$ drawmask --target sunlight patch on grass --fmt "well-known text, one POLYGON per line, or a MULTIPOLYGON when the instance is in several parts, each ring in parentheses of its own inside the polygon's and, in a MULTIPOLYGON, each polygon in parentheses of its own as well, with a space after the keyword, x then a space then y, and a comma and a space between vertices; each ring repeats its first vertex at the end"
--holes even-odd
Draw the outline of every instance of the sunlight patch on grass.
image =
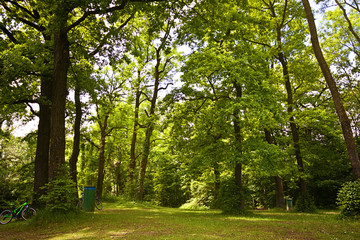
POLYGON ((227 219, 231 221, 245 221, 256 222, 260 221, 261 223, 261 221, 268 222, 282 222, 283 220, 272 218, 265 218, 249 217, 244 217, 230 216, 232 217, 228 217, 224 218, 227 219))
POLYGON ((111 240, 113 238, 121 238, 125 236, 134 232, 134 230, 125 230, 123 229, 114 231, 116 230, 102 232, 97 229, 89 228, 91 227, 86 227, 75 232, 65 233, 57 233, 56 236, 47 238, 47 239, 52 240, 62 240, 67 239, 67 240, 88 239, 108 239, 110 236, 111 240))
POLYGON ((84 228, 75 232, 65 233, 57 233, 56 236, 48 238, 48 239, 52 240, 73 239, 80 239, 93 238, 96 236, 96 232, 92 231, 90 231, 90 227, 85 227, 87 228, 84 228))

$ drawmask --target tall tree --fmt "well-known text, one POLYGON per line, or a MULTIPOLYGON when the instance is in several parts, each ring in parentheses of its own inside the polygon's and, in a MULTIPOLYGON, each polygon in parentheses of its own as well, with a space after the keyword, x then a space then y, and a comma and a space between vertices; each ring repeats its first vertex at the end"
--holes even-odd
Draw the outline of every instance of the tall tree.
POLYGON ((346 143, 347 149, 348 154, 352 168, 352 172, 355 179, 359 179, 360 175, 360 162, 356 145, 351 127, 350 121, 348 117, 342 102, 337 86, 329 67, 324 56, 319 42, 314 16, 312 12, 311 6, 308 0, 302 0, 311 35, 311 41, 315 56, 323 73, 324 77, 329 88, 334 102, 335 107, 341 126, 344 138, 346 143))
MULTIPOLYGON (((3 21, 0 28, 4 34, 13 44, 8 46, 12 49, 13 55, 21 52, 21 50, 27 48, 27 51, 22 51, 22 59, 17 59, 17 64, 22 64, 22 66, 14 65, 19 67, 15 72, 13 68, 13 73, 16 73, 18 79, 22 75, 16 72, 20 69, 26 72, 28 76, 33 76, 32 83, 26 83, 25 79, 20 80, 20 86, 26 86, 31 92, 31 85, 40 84, 40 93, 32 93, 33 97, 28 96, 26 97, 18 93, 16 98, 6 98, 13 100, 6 104, 18 104, 27 102, 29 103, 33 102, 39 104, 39 111, 34 113, 39 119, 37 136, 37 147, 35 161, 34 188, 34 204, 37 204, 38 197, 44 193, 43 186, 48 182, 48 169, 49 155, 50 123, 52 86, 52 68, 48 64, 52 61, 49 52, 51 51, 50 36, 38 25, 39 17, 39 12, 30 6, 22 8, 17 2, 2 1, 0 6, 3 11, 2 15, 3 21), (24 13, 34 24, 27 24, 26 19, 19 17, 24 13), (27 69, 28 64, 22 60, 32 61, 31 69, 27 69), (34 27, 37 31, 31 31, 34 27)), ((12 85, 9 81, 13 78, 6 74, 6 70, 1 73, 7 80, 1 83, 12 85)), ((4 97, 12 91, 3 85, 2 89, 8 92, 7 94, 3 93, 4 97)), ((7 65, 2 62, 2 67, 7 65)), ((5 57, 7 52, 3 52, 5 57)), ((15 56, 11 57, 15 60, 15 56)))
POLYGON ((96 78, 97 80, 97 86, 94 93, 93 92, 92 100, 95 104, 96 112, 96 116, 95 118, 100 130, 100 137, 99 156, 98 160, 97 195, 97 196, 102 199, 104 177, 105 171, 105 155, 106 139, 117 126, 111 125, 110 119, 114 113, 115 108, 121 99, 122 95, 123 88, 126 81, 120 74, 116 74, 111 68, 105 68, 105 71, 99 71, 96 78))
MULTIPOLYGON (((150 38, 149 47, 153 48, 154 67, 153 68, 153 83, 152 96, 148 98, 150 102, 150 108, 148 113, 147 111, 148 121, 146 124, 145 137, 143 145, 142 158, 140 164, 139 176, 137 190, 137 197, 140 201, 143 199, 145 176, 150 152, 151 142, 151 138, 155 127, 156 121, 157 116, 156 115, 157 104, 159 91, 165 88, 160 85, 168 76, 173 67, 174 50, 172 49, 171 42, 171 30, 173 29, 175 22, 174 16, 170 16, 174 13, 165 13, 167 20, 159 26, 157 26, 157 30, 149 28, 150 32, 148 33, 150 38), (154 34, 159 35, 159 44, 154 43, 155 39, 150 36, 154 34)), ((168 85, 166 83, 165 89, 168 85)))

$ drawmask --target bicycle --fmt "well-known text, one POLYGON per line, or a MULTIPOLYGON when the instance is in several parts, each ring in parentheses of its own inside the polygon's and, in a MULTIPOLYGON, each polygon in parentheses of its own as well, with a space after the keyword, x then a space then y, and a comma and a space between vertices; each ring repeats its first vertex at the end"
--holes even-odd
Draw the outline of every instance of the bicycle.
POLYGON ((20 219, 20 217, 25 220, 27 220, 31 218, 36 215, 36 210, 29 206, 29 204, 25 201, 24 203, 15 209, 13 210, 7 209, 1 212, 0 215, 0 222, 1 224, 5 224, 9 223, 12 219, 20 219))
MULTIPOLYGON (((95 201, 95 205, 96 209, 101 210, 102 210, 103 207, 102 204, 101 200, 96 196, 95 201)), ((80 197, 78 202, 77 205, 78 208, 82 208, 83 204, 84 194, 83 192, 81 197, 80 197)))

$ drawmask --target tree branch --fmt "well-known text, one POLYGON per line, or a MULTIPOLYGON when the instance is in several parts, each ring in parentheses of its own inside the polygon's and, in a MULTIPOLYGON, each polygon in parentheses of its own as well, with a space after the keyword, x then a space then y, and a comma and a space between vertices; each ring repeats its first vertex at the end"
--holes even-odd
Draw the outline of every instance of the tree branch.
POLYGON ((83 134, 81 134, 86 141, 87 141, 92 145, 99 150, 101 148, 95 144, 92 140, 85 135, 83 134))
MULTIPOLYGON (((106 44, 108 38, 111 34, 111 31, 109 31, 103 39, 99 45, 94 51, 89 54, 90 57, 92 57, 100 51, 102 47, 106 44)), ((127 24, 134 16, 133 14, 118 28, 120 29, 124 28, 127 24)))
POLYGON ((8 36, 8 37, 13 43, 18 44, 18 41, 17 40, 11 32, 2 25, 0 25, 0 29, 2 30, 4 34, 8 36))

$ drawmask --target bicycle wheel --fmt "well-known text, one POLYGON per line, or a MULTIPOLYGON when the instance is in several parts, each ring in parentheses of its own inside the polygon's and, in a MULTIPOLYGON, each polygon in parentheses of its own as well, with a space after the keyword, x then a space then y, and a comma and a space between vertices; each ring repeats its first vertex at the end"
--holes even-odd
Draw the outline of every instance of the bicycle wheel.
POLYGON ((102 201, 101 203, 100 199, 96 198, 95 201, 95 206, 98 210, 102 210, 103 206, 102 208, 102 201))
POLYGON ((26 208, 21 212, 21 215, 24 220, 28 220, 32 218, 36 215, 36 210, 30 207, 26 208))
POLYGON ((6 224, 10 222, 12 220, 13 216, 11 211, 9 210, 5 210, 1 212, 0 215, 0 223, 2 224, 6 224))

